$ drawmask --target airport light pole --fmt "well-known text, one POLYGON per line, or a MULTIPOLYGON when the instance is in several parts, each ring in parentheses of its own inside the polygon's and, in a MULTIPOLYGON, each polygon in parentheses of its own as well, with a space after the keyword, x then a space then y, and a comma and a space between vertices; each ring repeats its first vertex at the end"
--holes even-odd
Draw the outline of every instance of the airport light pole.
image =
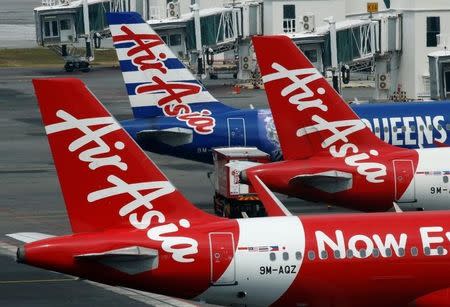
POLYGON ((136 0, 131 0, 130 3, 130 11, 136 11, 136 0))
POLYGON ((89 17, 89 13, 88 0, 83 0, 83 16, 84 28, 86 44, 86 57, 88 61, 94 60, 93 59, 93 53, 91 43, 90 30, 89 17))
POLYGON ((331 66, 332 76, 333 88, 338 92, 340 92, 339 87, 339 81, 338 79, 339 71, 338 67, 337 50, 336 25, 336 22, 332 16, 329 17, 324 19, 324 21, 328 22, 329 26, 330 37, 331 57, 331 66))
POLYGON ((195 36, 196 42, 197 64, 197 75, 200 77, 203 73, 204 68, 203 67, 203 55, 202 48, 201 33, 200 12, 199 14, 200 7, 199 0, 195 0, 195 2, 191 7, 194 17, 195 36))

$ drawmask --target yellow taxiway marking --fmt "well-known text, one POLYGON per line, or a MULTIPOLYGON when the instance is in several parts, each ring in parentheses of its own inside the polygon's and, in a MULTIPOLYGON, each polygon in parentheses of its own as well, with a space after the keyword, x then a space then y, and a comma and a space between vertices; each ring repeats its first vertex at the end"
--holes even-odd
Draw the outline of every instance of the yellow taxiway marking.
POLYGON ((67 281, 73 281, 77 279, 75 278, 61 278, 57 279, 44 279, 18 280, 0 280, 0 284, 7 284, 24 283, 31 283, 44 282, 48 282, 67 281))

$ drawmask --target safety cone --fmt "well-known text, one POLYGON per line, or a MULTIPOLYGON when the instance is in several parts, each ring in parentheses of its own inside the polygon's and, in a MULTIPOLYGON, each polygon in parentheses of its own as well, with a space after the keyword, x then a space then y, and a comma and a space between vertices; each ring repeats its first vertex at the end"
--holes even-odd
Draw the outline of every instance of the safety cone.
POLYGON ((240 86, 237 84, 235 85, 234 85, 233 89, 233 93, 236 94, 240 94, 241 90, 240 86))

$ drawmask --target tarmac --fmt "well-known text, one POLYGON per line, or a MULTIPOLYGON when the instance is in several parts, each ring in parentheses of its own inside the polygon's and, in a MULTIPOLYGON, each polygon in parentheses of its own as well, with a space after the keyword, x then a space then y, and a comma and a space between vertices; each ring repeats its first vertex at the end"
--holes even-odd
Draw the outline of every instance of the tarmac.
MULTIPOLYGON (((32 78, 57 77, 74 77, 82 79, 90 89, 118 120, 128 119, 132 116, 119 68, 95 68, 89 73, 74 72, 68 75, 62 68, 17 68, 0 69, 0 233, 0 306, 81 306, 85 305, 108 306, 193 306, 190 302, 180 300, 123 288, 111 287, 77 279, 73 277, 30 267, 15 262, 15 250, 21 243, 9 238, 4 234, 18 232, 38 232, 56 235, 69 234, 71 231, 52 158, 38 109, 31 82, 32 78)), ((206 173, 213 170, 212 166, 186 160, 150 153, 151 158, 182 193, 191 201, 204 211, 213 212, 212 199, 214 188, 206 173)), ((263 90, 249 90, 243 89, 239 95, 232 93, 231 81, 218 79, 205 82, 207 88, 220 100, 232 106, 246 108, 251 105, 256 108, 267 108, 267 99, 263 90)), ((341 212, 346 210, 280 197, 293 214, 330 213, 341 212)), ((345 91, 344 96, 350 98, 357 97, 361 100, 368 99, 371 93, 366 89, 357 88, 345 91)))

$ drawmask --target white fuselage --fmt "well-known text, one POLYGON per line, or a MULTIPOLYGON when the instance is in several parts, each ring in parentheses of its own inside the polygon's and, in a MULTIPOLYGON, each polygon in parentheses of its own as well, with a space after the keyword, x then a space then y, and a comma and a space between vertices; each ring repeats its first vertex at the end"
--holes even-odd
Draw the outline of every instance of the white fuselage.
POLYGON ((423 208, 425 210, 437 210, 450 208, 450 148, 428 148, 426 149, 416 149, 419 157, 418 165, 414 175, 414 179, 410 183, 407 189, 399 201, 401 207, 423 208), (416 201, 410 201, 414 199, 416 201))

